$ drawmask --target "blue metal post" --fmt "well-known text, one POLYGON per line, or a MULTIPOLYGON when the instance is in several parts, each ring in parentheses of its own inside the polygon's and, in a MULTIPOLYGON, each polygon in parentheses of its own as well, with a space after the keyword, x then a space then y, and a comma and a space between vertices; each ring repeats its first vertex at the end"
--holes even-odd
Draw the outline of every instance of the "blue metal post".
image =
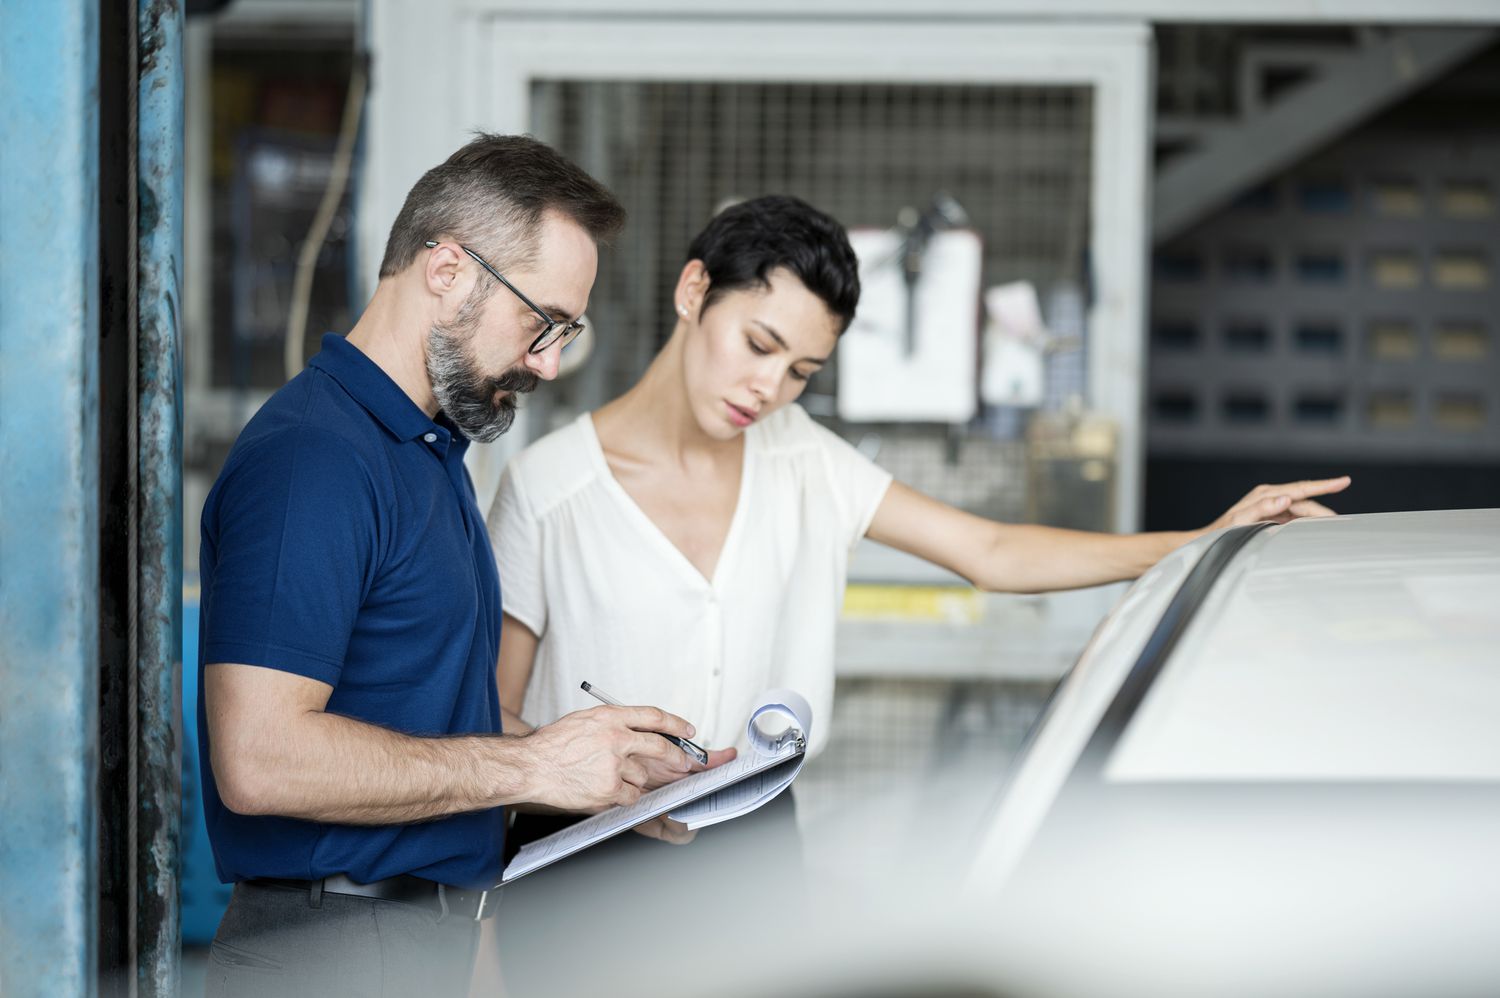
POLYGON ((178 876, 180 836, 182 519, 182 362, 180 320, 182 275, 184 155, 184 97, 183 14, 179 0, 137 0, 139 52, 137 160, 138 428, 138 761, 138 995, 165 998, 178 994, 180 970, 180 945, 178 876))
POLYGON ((99 43, 97 0, 0 0, 0 356, 0 720, 0 992, 11 998, 95 993, 97 876, 98 534, 98 138, 97 99, 99 43))

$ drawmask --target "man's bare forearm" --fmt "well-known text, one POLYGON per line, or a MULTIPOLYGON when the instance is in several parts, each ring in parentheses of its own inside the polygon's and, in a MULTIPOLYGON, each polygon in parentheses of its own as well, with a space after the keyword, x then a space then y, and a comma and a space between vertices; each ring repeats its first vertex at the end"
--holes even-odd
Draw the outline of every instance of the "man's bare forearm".
POLYGON ((204 669, 204 690, 213 769, 221 800, 236 813, 285 816, 329 823, 390 825, 417 822, 524 801, 572 811, 590 811, 617 804, 632 804, 663 767, 686 773, 690 764, 660 732, 690 738, 694 729, 683 719, 652 707, 597 707, 575 712, 524 735, 479 734, 429 738, 406 735, 326 711, 329 685, 281 670, 235 663, 214 663, 204 669))
MULTIPOLYGON (((282 729, 262 731, 214 753, 214 772, 234 774, 242 791, 225 800, 231 808, 249 813, 273 814, 329 823, 381 825, 418 822, 525 800, 532 791, 527 784, 525 750, 517 737, 478 735, 431 738, 409 736, 335 714, 308 710, 282 729)), ((221 791, 227 782, 220 774, 221 791)))

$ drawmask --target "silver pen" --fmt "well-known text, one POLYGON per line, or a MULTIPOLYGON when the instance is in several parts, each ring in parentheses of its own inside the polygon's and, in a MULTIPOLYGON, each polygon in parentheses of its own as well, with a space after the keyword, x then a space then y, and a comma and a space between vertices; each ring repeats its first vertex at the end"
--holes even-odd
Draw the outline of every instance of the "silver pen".
MULTIPOLYGON (((673 743, 705 767, 708 763, 708 752, 703 748, 690 740, 662 732, 656 732, 662 737, 673 743)), ((604 703, 613 706, 627 706, 585 680, 580 684, 580 689, 604 703)))

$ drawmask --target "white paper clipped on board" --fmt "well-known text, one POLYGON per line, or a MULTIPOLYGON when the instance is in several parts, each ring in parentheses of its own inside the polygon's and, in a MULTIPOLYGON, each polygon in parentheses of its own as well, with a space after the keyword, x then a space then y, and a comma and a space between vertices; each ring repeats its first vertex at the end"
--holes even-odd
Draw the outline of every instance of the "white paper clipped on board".
POLYGON ((773 690, 762 696, 763 704, 753 712, 747 729, 753 756, 775 758, 795 754, 795 765, 767 770, 696 800, 671 812, 669 817, 695 829, 740 816, 763 805, 792 783, 805 760, 805 749, 811 729, 812 715, 810 706, 801 695, 789 690, 773 690))
POLYGON ((750 752, 722 766, 696 773, 645 794, 634 805, 612 808, 523 846, 502 873, 502 885, 670 811, 674 820, 679 810, 703 799, 719 798, 720 803, 696 814, 694 829, 750 812, 786 789, 801 769, 813 714, 805 698, 790 690, 772 690, 765 695, 749 721, 750 752))

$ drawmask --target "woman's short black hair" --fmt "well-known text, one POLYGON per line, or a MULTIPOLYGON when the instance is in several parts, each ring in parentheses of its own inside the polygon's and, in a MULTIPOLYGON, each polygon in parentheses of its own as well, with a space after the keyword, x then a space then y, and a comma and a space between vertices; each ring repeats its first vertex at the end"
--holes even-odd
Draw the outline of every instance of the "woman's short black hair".
POLYGON ((770 272, 782 267, 792 273, 840 319, 840 333, 847 329, 855 314, 860 292, 857 259, 844 229, 836 220, 796 197, 771 194, 726 207, 694 238, 687 257, 702 261, 711 283, 702 308, 707 309, 718 297, 741 288, 768 288, 770 272))

